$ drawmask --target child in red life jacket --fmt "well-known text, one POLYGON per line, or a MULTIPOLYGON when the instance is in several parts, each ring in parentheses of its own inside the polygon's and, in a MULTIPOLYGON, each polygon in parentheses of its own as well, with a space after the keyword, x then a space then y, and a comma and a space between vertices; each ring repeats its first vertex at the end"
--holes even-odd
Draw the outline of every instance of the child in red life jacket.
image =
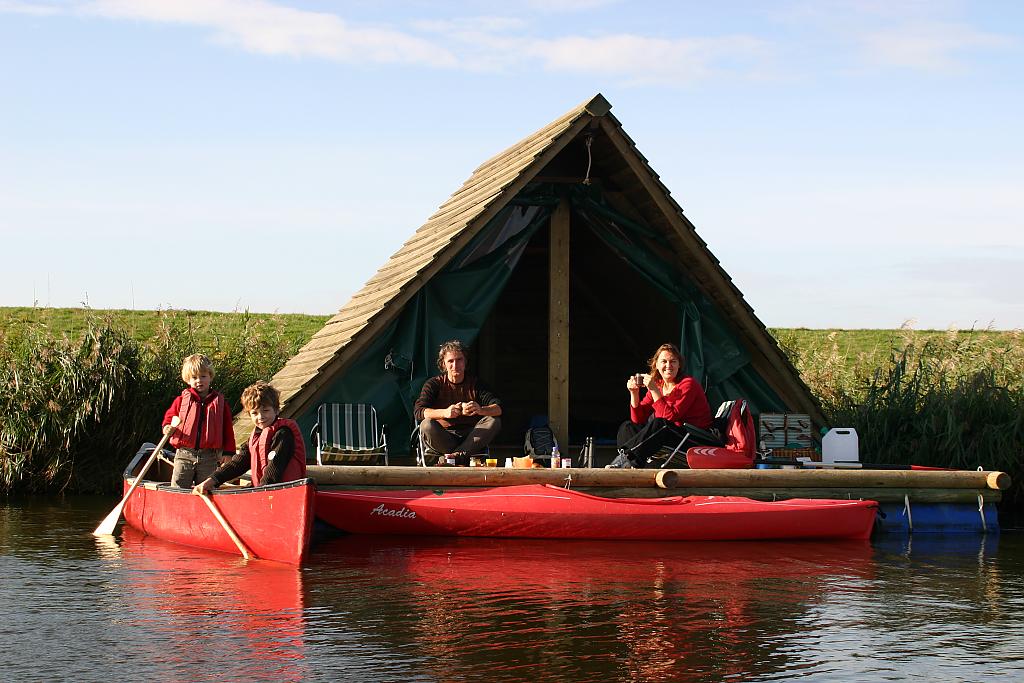
POLYGON ((241 400, 254 425, 254 430, 248 441, 230 461, 220 467, 207 479, 194 487, 193 493, 201 495, 251 470, 253 487, 303 479, 306 475, 306 451, 302 435, 296 422, 290 419, 279 417, 280 405, 278 392, 269 383, 261 381, 246 388, 242 393, 241 400))
POLYGON ((181 376, 188 387, 172 402, 163 419, 163 430, 165 434, 171 433, 170 443, 176 450, 171 485, 182 488, 191 488, 193 484, 209 477, 217 467, 223 455, 232 455, 236 452, 231 413, 223 394, 211 389, 214 372, 210 358, 201 354, 193 354, 183 360, 181 376), (181 421, 176 428, 170 425, 175 416, 181 421))

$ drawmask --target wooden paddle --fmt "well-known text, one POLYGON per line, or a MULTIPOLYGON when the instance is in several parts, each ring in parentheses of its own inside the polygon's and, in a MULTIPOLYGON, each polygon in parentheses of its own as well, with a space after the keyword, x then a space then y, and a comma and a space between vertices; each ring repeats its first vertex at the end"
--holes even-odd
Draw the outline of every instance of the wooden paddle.
POLYGON ((231 539, 235 544, 241 553, 243 557, 247 560, 255 557, 238 536, 208 495, 204 494, 195 494, 201 497, 231 539))
POLYGON ((180 421, 176 415, 171 422, 172 429, 164 435, 153 451, 150 457, 136 476, 132 484, 122 499, 92 533, 97 536, 113 534, 127 501, 156 459, 174 431, 174 429, 180 421))

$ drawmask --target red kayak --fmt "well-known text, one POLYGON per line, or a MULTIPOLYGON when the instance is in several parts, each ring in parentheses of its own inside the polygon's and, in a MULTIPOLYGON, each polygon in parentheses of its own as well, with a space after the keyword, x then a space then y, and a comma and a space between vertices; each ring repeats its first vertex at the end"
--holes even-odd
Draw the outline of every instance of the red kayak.
MULTIPOLYGON (((299 565, 307 558, 311 538, 315 484, 310 478, 296 481, 254 488, 248 487, 215 490, 211 494, 211 499, 236 534, 256 558, 299 565)), ((168 476, 162 481, 158 473, 153 481, 143 480, 125 504, 123 512, 126 522, 134 528, 158 538, 189 546, 238 554, 238 548, 203 500, 186 489, 173 488, 169 484, 170 465, 161 459, 149 472, 150 477, 157 471, 168 476)), ((133 480, 133 474, 153 450, 141 450, 126 470, 124 477, 124 491, 128 490, 133 480)))
POLYGON ((645 540, 680 540, 865 539, 870 536, 878 506, 875 501, 798 499, 770 502, 723 496, 698 496, 655 498, 605 498, 549 485, 524 485, 481 489, 437 491, 423 490, 389 491, 348 490, 316 492, 316 515, 325 522, 349 533, 584 539, 645 540))

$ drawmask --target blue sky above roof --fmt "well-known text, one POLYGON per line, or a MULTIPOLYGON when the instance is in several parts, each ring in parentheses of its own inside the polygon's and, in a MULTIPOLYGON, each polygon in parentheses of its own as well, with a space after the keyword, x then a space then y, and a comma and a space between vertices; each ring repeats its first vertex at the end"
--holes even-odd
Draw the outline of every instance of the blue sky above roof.
POLYGON ((0 228, 11 263, 0 272, 0 305, 178 308, 330 313, 338 309, 480 163, 600 91, 611 101, 615 113, 764 322, 772 326, 896 327, 909 318, 919 327, 1024 327, 1024 289, 1016 275, 1024 265, 1024 158, 1022 64, 1024 6, 1014 2, 638 2, 550 0, 545 2, 257 2, 249 0, 111 0, 55 2, 0 0, 0 228), (278 272, 276 287, 254 289, 245 271, 260 262, 278 272), (167 262, 166 277, 149 275, 156 261, 167 262))

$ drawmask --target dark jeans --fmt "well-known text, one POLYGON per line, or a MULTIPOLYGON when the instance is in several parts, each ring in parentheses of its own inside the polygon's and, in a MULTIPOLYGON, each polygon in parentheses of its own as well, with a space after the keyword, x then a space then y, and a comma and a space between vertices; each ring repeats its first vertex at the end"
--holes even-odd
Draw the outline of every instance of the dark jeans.
POLYGON ((669 421, 662 418, 653 417, 644 424, 638 424, 628 420, 622 423, 618 431, 616 440, 617 448, 626 451, 628 456, 634 467, 645 467, 648 463, 648 459, 664 447, 674 448, 678 444, 688 435, 686 429, 676 425, 669 421))
POLYGON ((456 452, 462 452, 468 455, 474 455, 484 452, 500 430, 501 423, 499 417, 483 416, 474 425, 461 428, 453 428, 445 429, 435 420, 426 417, 420 424, 421 433, 427 449, 427 456, 436 456, 456 452))

